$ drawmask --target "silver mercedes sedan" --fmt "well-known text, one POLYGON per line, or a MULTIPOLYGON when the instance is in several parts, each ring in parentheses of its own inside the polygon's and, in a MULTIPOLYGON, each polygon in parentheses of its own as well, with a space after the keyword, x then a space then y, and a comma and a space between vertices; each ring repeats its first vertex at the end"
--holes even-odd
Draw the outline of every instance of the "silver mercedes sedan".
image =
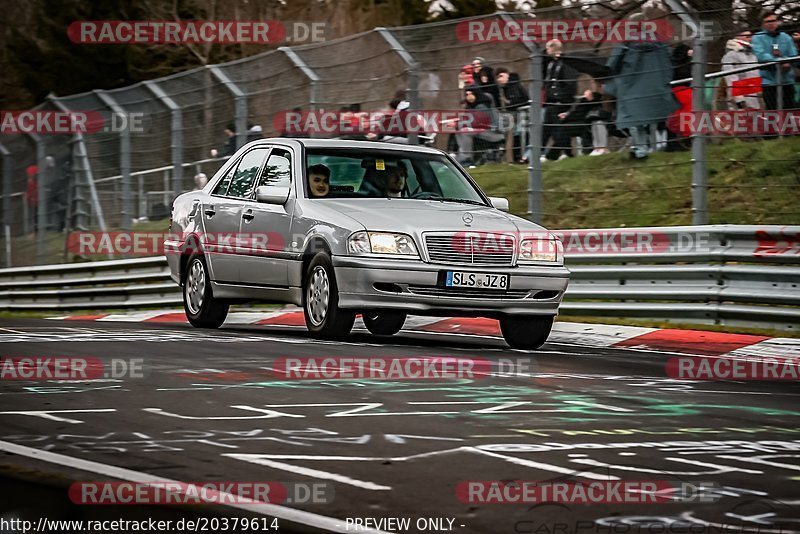
POLYGON ((229 159, 202 190, 185 193, 175 200, 165 248, 172 279, 183 287, 184 310, 192 326, 217 329, 224 321, 231 304, 259 301, 302 305, 308 329, 313 336, 339 338, 349 334, 359 313, 369 331, 376 335, 393 335, 401 329, 408 315, 480 316, 498 319, 505 341, 514 348, 536 349, 545 343, 569 281, 561 241, 541 227, 508 213, 508 200, 487 197, 467 172, 446 153, 432 148, 359 141, 276 138, 250 142, 229 159))

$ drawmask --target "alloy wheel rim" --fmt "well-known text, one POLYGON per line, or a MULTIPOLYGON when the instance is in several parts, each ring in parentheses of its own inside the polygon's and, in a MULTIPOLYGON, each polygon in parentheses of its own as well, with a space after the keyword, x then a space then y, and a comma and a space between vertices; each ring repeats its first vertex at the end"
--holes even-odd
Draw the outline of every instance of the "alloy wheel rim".
POLYGON ((311 323, 315 326, 321 325, 324 321, 327 315, 329 305, 330 291, 330 286, 327 273, 321 266, 317 266, 312 272, 308 283, 306 300, 308 313, 311 323))
POLYGON ((191 314, 196 315, 200 312, 204 299, 205 288, 206 284, 204 268, 202 263, 199 259, 195 259, 192 264, 189 270, 185 286, 186 302, 191 314))

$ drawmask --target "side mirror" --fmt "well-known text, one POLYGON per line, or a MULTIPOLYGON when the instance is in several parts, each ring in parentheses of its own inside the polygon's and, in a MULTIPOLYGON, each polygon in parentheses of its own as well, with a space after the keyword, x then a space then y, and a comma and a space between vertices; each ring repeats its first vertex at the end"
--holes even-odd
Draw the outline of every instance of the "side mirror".
POLYGON ((276 204, 281 205, 285 204, 288 198, 290 190, 289 187, 281 186, 259 186, 256 190, 256 200, 261 203, 276 204))
POLYGON ((497 209, 505 212, 509 212, 509 203, 508 199, 504 198, 496 197, 488 197, 493 207, 497 209))

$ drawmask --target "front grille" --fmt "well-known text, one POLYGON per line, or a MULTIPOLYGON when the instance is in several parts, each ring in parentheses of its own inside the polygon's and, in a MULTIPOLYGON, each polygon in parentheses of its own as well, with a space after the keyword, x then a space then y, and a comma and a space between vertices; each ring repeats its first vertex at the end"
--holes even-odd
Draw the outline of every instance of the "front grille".
POLYGON ((443 288, 427 286, 413 286, 409 285, 407 290, 413 294, 427 296, 482 299, 494 299, 498 300, 505 299, 510 300, 523 299, 531 292, 528 290, 517 290, 495 291, 482 289, 460 288, 443 288))
POLYGON ((476 235, 469 235, 462 232, 457 234, 435 235, 425 235, 425 244, 429 260, 433 263, 467 265, 506 266, 512 266, 515 258, 515 243, 513 237, 498 239, 489 234, 476 235))

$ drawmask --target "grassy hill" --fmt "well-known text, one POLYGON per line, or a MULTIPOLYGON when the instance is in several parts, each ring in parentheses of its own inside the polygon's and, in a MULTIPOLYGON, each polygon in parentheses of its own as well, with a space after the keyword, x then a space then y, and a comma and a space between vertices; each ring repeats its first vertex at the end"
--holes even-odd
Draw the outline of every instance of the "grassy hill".
MULTIPOLYGON (((594 157, 580 157, 543 164, 543 225, 556 229, 600 227, 674 225, 691 224, 691 152, 653 153, 645 162, 631 162, 626 152, 594 157)), ((709 190, 708 195, 708 220, 710 224, 800 224, 800 137, 746 143, 735 139, 708 147, 709 190)), ((491 164, 472 169, 471 173, 489 195, 509 198, 512 212, 524 217, 527 211, 528 166, 516 164, 491 164)))

